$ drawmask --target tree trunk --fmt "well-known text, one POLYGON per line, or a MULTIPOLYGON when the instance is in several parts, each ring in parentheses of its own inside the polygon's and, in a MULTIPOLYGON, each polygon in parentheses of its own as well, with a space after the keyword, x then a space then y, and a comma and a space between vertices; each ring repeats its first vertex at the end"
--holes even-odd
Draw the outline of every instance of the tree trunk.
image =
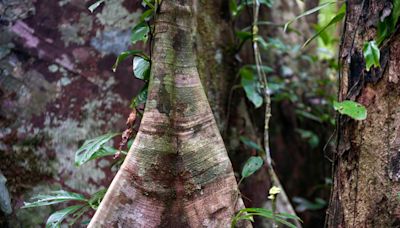
POLYGON ((348 1, 346 22, 339 57, 341 67, 340 77, 339 100, 354 100, 366 106, 368 113, 367 119, 363 121, 356 121, 343 116, 338 117, 338 141, 337 152, 334 157, 334 181, 327 221, 329 227, 400 227, 400 206, 398 196, 400 189, 400 109, 400 91, 399 87, 400 63, 400 35, 397 30, 384 42, 381 48, 380 68, 372 68, 370 72, 366 71, 363 55, 363 44, 377 37, 376 27, 382 16, 391 11, 392 1, 365 0, 363 1, 348 1))
POLYGON ((122 167, 113 181, 105 197, 88 227, 109 227, 113 226, 132 227, 229 227, 233 214, 244 205, 238 195, 237 185, 230 162, 198 75, 194 45, 196 30, 196 1, 183 1, 163 0, 155 19, 155 27, 149 96, 139 132, 122 167))

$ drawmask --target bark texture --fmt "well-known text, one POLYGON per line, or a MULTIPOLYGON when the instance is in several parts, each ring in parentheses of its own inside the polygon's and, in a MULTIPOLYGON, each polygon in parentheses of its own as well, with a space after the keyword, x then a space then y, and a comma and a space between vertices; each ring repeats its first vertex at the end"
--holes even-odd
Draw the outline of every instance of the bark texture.
POLYGON ((199 78, 194 44, 196 31, 196 1, 183 1, 163 0, 155 19, 155 28, 149 94, 140 129, 125 161, 91 222, 89 227, 109 227, 113 226, 136 227, 229 227, 233 215, 243 204, 238 195, 237 185, 228 156, 199 78))
POLYGON ((399 86, 400 64, 400 35, 397 30, 384 43, 381 48, 380 68, 373 68, 369 73, 365 69, 365 63, 362 50, 364 43, 376 37, 376 27, 381 17, 391 11, 392 2, 374 0, 354 1, 348 1, 346 20, 339 59, 342 65, 339 96, 340 100, 351 99, 363 104, 368 109, 368 118, 363 121, 355 121, 343 116, 339 116, 338 127, 339 131, 337 152, 334 161, 334 185, 328 215, 328 227, 400 227, 400 203, 398 196, 400 189, 400 92, 399 86))

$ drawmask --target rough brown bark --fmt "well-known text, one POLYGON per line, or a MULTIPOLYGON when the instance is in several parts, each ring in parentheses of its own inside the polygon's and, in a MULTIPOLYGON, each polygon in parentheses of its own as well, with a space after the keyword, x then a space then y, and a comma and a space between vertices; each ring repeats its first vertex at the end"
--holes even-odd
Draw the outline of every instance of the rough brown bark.
POLYGON ((91 222, 89 227, 109 227, 113 226, 132 227, 228 227, 234 214, 243 204, 238 195, 237 185, 230 162, 198 75, 194 45, 196 30, 195 16, 197 12, 196 1, 183 1, 163 0, 155 19, 155 27, 149 96, 139 132, 123 165, 119 171, 91 222))
POLYGON ((340 73, 340 83, 339 100, 353 99, 367 107, 368 113, 367 119, 363 121, 355 121, 343 116, 338 117, 338 145, 334 160, 334 183, 328 215, 328 227, 400 227, 400 202, 397 195, 400 190, 400 158, 400 91, 399 87, 400 61, 400 34, 396 30, 381 48, 381 67, 366 72, 362 49, 364 43, 376 37, 376 26, 383 12, 391 9, 391 1, 365 0, 363 1, 348 1, 346 20, 339 59, 342 66, 340 73))

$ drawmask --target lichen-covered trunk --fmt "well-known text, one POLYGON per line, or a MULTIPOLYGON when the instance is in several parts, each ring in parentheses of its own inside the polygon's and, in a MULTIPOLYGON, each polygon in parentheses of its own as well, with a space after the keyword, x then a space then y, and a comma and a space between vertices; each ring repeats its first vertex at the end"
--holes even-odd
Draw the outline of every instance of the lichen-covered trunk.
POLYGON ((366 106, 368 113, 367 119, 363 121, 355 121, 343 116, 339 117, 338 128, 338 146, 334 161, 334 182, 327 222, 329 227, 400 227, 400 202, 398 196, 400 189, 400 79, 400 34, 396 31, 386 40, 380 48, 381 55, 380 62, 381 68, 373 68, 369 73, 365 68, 365 61, 362 50, 364 43, 377 38, 376 24, 391 12, 392 1, 372 0, 356 1, 347 1, 347 15, 339 59, 342 66, 340 78, 339 100, 347 99, 354 100, 366 106))
POLYGON ((105 197, 88 227, 110 227, 114 226, 133 227, 228 227, 234 214, 243 204, 238 195, 237 185, 228 156, 199 78, 194 44, 196 31, 196 1, 185 1, 163 0, 155 20, 155 25, 150 85, 148 98, 140 129, 125 161, 111 185, 105 197))

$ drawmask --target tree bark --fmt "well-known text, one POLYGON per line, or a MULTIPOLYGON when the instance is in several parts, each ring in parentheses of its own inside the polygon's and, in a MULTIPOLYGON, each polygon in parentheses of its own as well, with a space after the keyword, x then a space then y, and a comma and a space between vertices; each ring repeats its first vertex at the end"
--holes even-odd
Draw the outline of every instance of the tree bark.
POLYGON ((196 62, 196 54, 194 45, 196 30, 196 1, 183 1, 163 0, 155 19, 155 28, 149 94, 140 129, 125 161, 111 185, 105 197, 88 227, 109 227, 113 226, 132 227, 229 227, 233 214, 244 205, 238 195, 237 185, 228 156, 199 78, 196 62))
POLYGON ((400 190, 400 110, 400 91, 399 87, 400 63, 400 35, 397 30, 385 41, 380 49, 381 55, 380 60, 381 68, 373 68, 369 73, 365 68, 365 61, 362 50, 364 43, 377 37, 376 27, 381 15, 391 10, 392 1, 384 1, 372 0, 356 1, 347 1, 347 14, 339 57, 340 64, 342 67, 340 71, 339 100, 354 100, 366 106, 368 113, 367 119, 363 121, 356 121, 343 116, 338 117, 338 144, 333 166, 334 174, 334 182, 329 209, 327 213, 327 218, 328 227, 400 227, 400 202, 397 195, 400 190))

